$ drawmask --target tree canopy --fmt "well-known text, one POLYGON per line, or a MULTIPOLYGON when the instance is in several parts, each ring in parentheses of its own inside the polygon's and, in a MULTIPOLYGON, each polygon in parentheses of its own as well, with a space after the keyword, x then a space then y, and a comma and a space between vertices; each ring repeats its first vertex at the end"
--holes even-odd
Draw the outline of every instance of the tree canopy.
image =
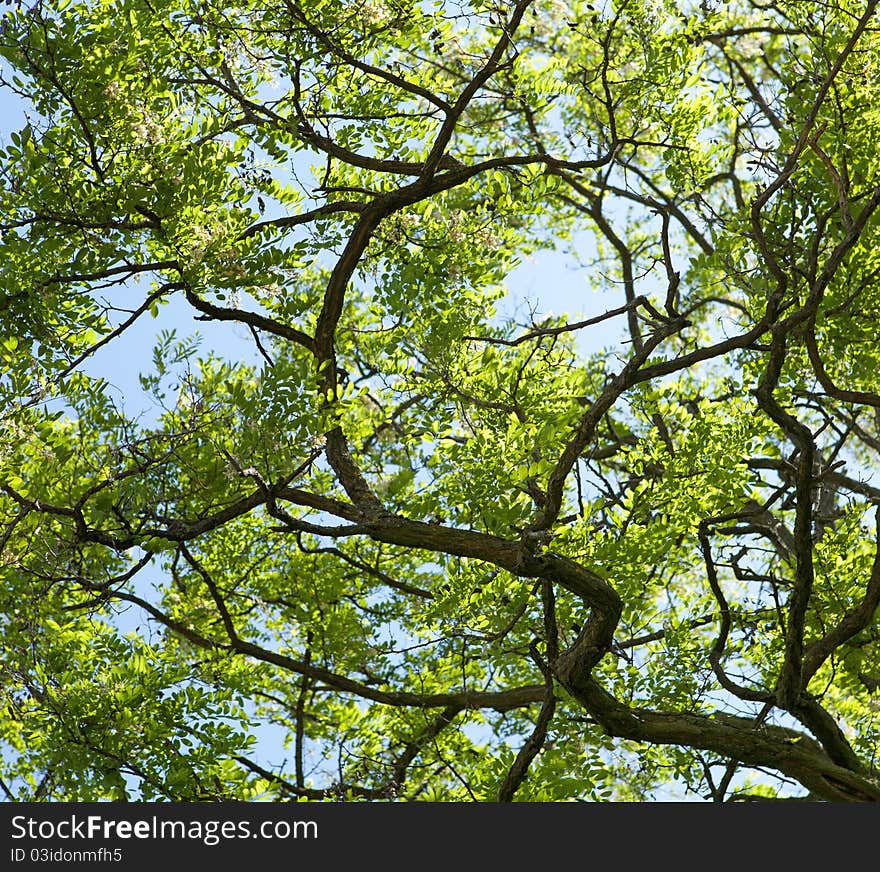
POLYGON ((620 0, 276 0, 17 0, 2 11, 0 87, 26 104, 26 125, 7 134, 0 153, 0 429, 0 787, 8 800, 650 801, 674 795, 709 800, 880 801, 880 549, 876 468, 880 443, 880 24, 876 0, 620 0), (157 335, 152 360, 129 359, 149 402, 119 395, 93 365, 143 324, 176 306, 190 316, 157 335), (248 336, 255 355, 240 359, 199 343, 193 319, 248 336), (513 300, 512 280, 531 261, 535 298, 513 300), (551 314, 541 296, 552 291, 569 312, 551 314))

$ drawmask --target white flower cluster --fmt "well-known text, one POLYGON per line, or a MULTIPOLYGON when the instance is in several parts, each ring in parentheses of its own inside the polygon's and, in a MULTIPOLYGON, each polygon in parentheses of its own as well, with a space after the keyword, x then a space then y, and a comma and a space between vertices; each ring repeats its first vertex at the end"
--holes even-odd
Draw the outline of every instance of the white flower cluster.
POLYGON ((480 245, 484 250, 495 251, 501 247, 502 243, 501 239, 494 231, 492 227, 482 229, 480 236, 480 245))
POLYGON ((188 228, 187 253, 190 259, 194 264, 198 264, 203 260, 205 252, 218 237, 218 228, 213 228, 203 225, 196 225, 188 228))
POLYGON ((256 286, 251 289, 251 293, 259 300, 268 300, 276 298, 282 294, 282 287, 276 283, 272 283, 267 285, 256 286))
POLYGON ((762 40, 754 36, 750 35, 738 39, 736 43, 736 51, 745 59, 749 60, 762 57, 764 53, 764 44, 762 40))
POLYGON ((146 144, 153 145, 161 143, 164 139, 162 128, 154 119, 145 116, 140 119, 130 122, 129 131, 138 144, 146 144))
POLYGON ((121 122, 126 132, 134 141, 136 145, 153 145, 161 143, 165 138, 162 125, 142 108, 131 104, 127 99, 123 88, 118 81, 111 81, 103 89, 102 93, 108 102, 115 104, 113 115, 121 116, 121 122))
POLYGON ((419 214, 412 212, 408 212, 400 215, 398 219, 399 225, 405 232, 409 233, 416 230, 420 227, 422 220, 419 214))
POLYGON ((382 0, 367 0, 360 5, 360 15, 365 22, 371 25, 384 25, 390 18, 392 13, 382 0))

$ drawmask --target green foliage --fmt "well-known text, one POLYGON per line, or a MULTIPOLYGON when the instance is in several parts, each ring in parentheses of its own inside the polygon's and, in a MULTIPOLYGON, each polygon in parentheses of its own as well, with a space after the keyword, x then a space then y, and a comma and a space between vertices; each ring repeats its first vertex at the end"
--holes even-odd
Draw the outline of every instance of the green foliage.
POLYGON ((880 56, 876 3, 522 0, 519 4, 399 0, 216 3, 212 0, 45 0, 6 8, 0 21, 0 88, 26 105, 25 123, 0 141, 0 785, 8 800, 647 801, 681 795, 712 799, 878 800, 880 558, 877 543, 880 362, 877 350, 880 56), (148 410, 117 400, 96 363, 143 325, 156 324, 152 359, 132 361, 148 410), (167 324, 167 303, 254 341, 249 362, 167 324), (536 276, 528 297, 518 290, 526 269, 536 276))

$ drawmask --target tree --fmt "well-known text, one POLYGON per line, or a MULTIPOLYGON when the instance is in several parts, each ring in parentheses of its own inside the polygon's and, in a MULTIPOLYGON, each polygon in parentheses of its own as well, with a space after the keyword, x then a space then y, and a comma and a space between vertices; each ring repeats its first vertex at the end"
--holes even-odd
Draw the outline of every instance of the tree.
POLYGON ((622 1, 277 0, 39 0, 15 3, 2 17, 3 90, 28 102, 27 124, 2 149, 0 542, 2 546, 2 789, 9 800, 651 800, 676 789, 706 799, 880 800, 880 551, 874 471, 880 449, 880 214, 880 27, 875 0, 622 1), (169 302, 252 337, 257 361, 229 359, 172 330, 158 333, 152 362, 131 360, 155 406, 149 415, 117 400, 90 363, 169 302), (505 285, 517 263, 555 251, 568 256, 571 310, 597 291, 602 314, 562 316, 508 304, 505 285))

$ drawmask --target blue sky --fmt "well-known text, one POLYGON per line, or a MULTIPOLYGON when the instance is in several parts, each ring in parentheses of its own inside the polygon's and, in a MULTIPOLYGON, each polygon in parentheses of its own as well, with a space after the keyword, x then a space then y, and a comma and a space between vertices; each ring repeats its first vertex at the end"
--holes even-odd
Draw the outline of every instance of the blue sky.
MULTIPOLYGON (((242 325, 196 321, 194 312, 181 297, 173 297, 168 304, 160 307, 157 318, 142 317, 123 336, 100 349, 83 367, 88 374, 106 379, 115 400, 131 414, 143 413, 148 420, 158 411, 150 408, 150 399, 143 393, 138 376, 151 370, 152 350, 159 331, 175 330, 180 338, 196 332, 202 337, 201 349, 223 357, 260 364, 261 360, 249 331, 242 325)), ((569 313, 574 321, 593 316, 620 304, 619 293, 600 294, 592 290, 572 256, 562 250, 544 252, 526 260, 508 276, 509 296, 498 304, 500 317, 515 316, 518 321, 527 321, 531 315, 538 320, 549 314, 569 313)), ((14 94, 0 86, 0 145, 7 140, 9 132, 21 129, 25 122, 24 107, 14 94)), ((279 729, 267 728, 257 732, 261 742, 255 758, 267 765, 278 765, 291 753, 282 747, 282 733, 279 729)), ((615 343, 621 334, 622 319, 598 325, 581 334, 578 341, 582 350, 591 351, 615 343)), ((129 608, 119 614, 117 622, 122 631, 139 630, 149 636, 150 628, 144 616, 129 608)), ((132 309, 143 298, 147 284, 130 286, 132 309)), ((584 251, 585 240, 578 241, 584 251)))
MULTIPOLYGON (((172 297, 167 305, 160 306, 158 318, 143 317, 117 341, 111 342, 96 353, 83 367, 87 374, 107 378, 117 400, 124 402, 126 408, 145 402, 137 375, 149 369, 156 336, 163 330, 175 330, 180 338, 196 332, 202 337, 202 348, 224 357, 258 363, 260 358, 251 335, 242 325, 196 321, 195 312, 180 297, 172 297)), ((532 313, 537 321, 550 314, 569 314, 574 321, 594 316, 621 304, 619 293, 596 292, 587 282, 585 273, 570 251, 576 247, 582 251, 595 251, 591 238, 584 233, 567 246, 555 251, 544 251, 526 259, 507 276, 508 296, 498 303, 499 317, 515 316, 518 321, 527 322, 532 313)), ((20 130, 25 124, 26 105, 13 93, 0 85, 0 144, 6 143, 9 132, 20 130)), ((616 343, 622 335, 623 320, 617 319, 580 331, 577 337, 578 347, 585 352, 591 352, 616 343)), ((132 288, 132 307, 143 295, 143 291, 136 286, 132 288)))

